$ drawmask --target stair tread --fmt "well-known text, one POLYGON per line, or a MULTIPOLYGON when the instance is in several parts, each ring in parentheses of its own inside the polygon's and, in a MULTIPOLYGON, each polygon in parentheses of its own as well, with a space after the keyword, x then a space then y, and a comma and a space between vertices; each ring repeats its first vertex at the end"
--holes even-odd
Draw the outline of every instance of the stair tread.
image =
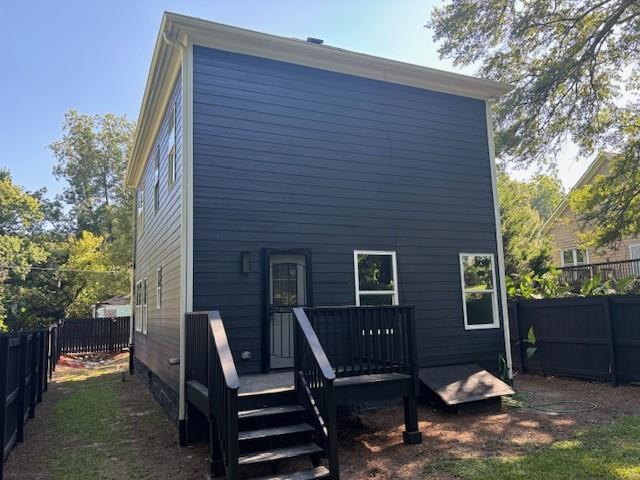
POLYGON ((282 406, 261 408, 249 410, 241 411, 237 414, 239 419, 252 418, 266 416, 277 415, 289 413, 301 412, 306 409, 300 405, 284 405, 282 406))
POLYGON ((323 451, 323 449, 314 443, 309 443, 301 445, 290 447, 253 452, 248 454, 244 454, 239 457, 239 464, 244 465, 268 462, 287 459, 310 454, 319 453, 323 451))
POLYGON ((324 466, 320 466, 315 468, 298 472, 283 474, 274 474, 257 478, 251 480, 312 480, 326 478, 328 477, 330 473, 328 469, 324 466))
POLYGON ((289 425, 267 428, 243 431, 239 433, 239 440, 241 441, 261 439, 298 433, 309 432, 315 429, 306 423, 301 423, 299 424, 289 425))

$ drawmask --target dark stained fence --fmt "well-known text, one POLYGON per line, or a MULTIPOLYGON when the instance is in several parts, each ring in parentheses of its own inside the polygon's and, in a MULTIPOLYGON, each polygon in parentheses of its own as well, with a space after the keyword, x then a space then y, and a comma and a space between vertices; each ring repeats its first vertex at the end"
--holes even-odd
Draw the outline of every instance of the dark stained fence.
POLYGON ((53 371, 59 356, 57 345, 58 326, 54 324, 51 328, 13 334, 0 334, 0 480, 3 476, 3 464, 12 448, 16 443, 24 441, 24 427, 28 420, 34 417, 36 406, 42 399, 43 391, 47 390, 48 377, 53 371))
POLYGON ((129 347, 130 317, 90 318, 68 319, 62 321, 59 332, 59 345, 62 354, 73 353, 114 353, 122 351, 129 347))
POLYGON ((600 296, 552 299, 514 301, 510 303, 510 328, 514 368, 521 372, 599 380, 609 380, 614 386, 619 382, 640 382, 640 295, 627 295, 623 296, 600 296), (537 352, 528 359, 525 350, 529 345, 523 342, 532 326, 535 332, 537 352))

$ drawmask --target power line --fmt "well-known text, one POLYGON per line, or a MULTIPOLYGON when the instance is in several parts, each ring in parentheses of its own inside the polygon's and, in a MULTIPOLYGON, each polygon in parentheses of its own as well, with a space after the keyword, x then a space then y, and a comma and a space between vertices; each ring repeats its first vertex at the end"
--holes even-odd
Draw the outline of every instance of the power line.
MULTIPOLYGON (((102 270, 80 269, 72 269, 57 267, 26 267, 30 270, 47 271, 57 272, 82 273, 93 273, 114 274, 126 272, 126 270, 102 270)), ((4 266, 0 265, 0 269, 11 270, 21 269, 25 267, 13 265, 4 266)))

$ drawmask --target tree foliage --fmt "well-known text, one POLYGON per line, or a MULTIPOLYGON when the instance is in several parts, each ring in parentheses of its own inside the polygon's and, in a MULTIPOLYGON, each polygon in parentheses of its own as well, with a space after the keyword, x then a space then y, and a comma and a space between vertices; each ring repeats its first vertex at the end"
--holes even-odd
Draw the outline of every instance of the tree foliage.
POLYGON ((634 105, 616 103, 621 91, 637 94, 640 71, 640 3, 636 0, 540 0, 521 2, 506 0, 454 0, 441 7, 434 8, 429 26, 434 30, 434 38, 442 42, 439 52, 443 57, 452 58, 456 65, 469 65, 479 63, 481 76, 515 85, 513 92, 500 101, 496 108, 497 146, 502 154, 522 162, 545 161, 551 153, 558 153, 568 134, 586 151, 591 151, 599 145, 603 145, 611 131, 619 132, 621 126, 638 117, 634 105))
POLYGON ((0 330, 6 329, 7 301, 6 281, 11 274, 21 278, 25 277, 34 263, 44 261, 47 257, 47 252, 42 246, 28 236, 44 218, 41 205, 38 199, 13 183, 12 179, 8 171, 0 169, 0 330))
POLYGON ((65 115, 62 138, 51 145, 51 149, 58 162, 53 174, 66 183, 63 195, 53 200, 48 199, 44 189, 29 193, 13 183, 8 172, 0 170, 0 325, 16 330, 46 324, 65 316, 89 315, 92 305, 111 296, 128 293, 132 240, 132 194, 124 188, 123 181, 134 126, 124 118, 113 115, 84 115, 72 110, 65 115))
POLYGON ((640 2, 635 0, 536 0, 521 2, 506 0, 453 0, 434 9, 428 27, 433 29, 435 39, 441 42, 440 56, 452 59, 457 66, 479 65, 479 74, 483 77, 512 84, 515 89, 495 104, 496 148, 501 160, 522 167, 553 164, 568 138, 577 143, 583 156, 599 150, 617 150, 625 160, 619 163, 610 180, 594 188, 591 196, 583 193, 579 210, 595 229, 597 242, 607 242, 620 238, 621 233, 635 230, 640 214, 640 208, 631 209, 637 198, 634 193, 637 189, 637 145, 640 138, 639 96, 640 90, 640 2), (601 208, 598 200, 609 199, 601 208))
POLYGON ((561 200, 562 194, 560 185, 555 178, 540 175, 528 183, 510 178, 505 172, 498 175, 498 195, 501 212, 502 229, 505 257, 505 266, 506 274, 510 276, 521 276, 530 272, 540 273, 548 268, 550 259, 550 248, 547 240, 537 234, 540 229, 545 218, 542 214, 554 209, 561 200), (541 192, 540 185, 549 187, 545 201, 541 201, 540 196, 541 192))

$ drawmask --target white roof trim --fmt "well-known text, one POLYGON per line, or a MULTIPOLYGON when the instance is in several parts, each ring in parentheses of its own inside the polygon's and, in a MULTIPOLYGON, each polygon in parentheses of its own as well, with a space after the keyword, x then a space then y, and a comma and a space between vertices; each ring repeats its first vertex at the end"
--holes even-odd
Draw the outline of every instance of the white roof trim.
POLYGON ((502 83, 354 52, 333 47, 315 44, 302 40, 282 37, 230 26, 192 17, 165 12, 156 44, 138 121, 138 125, 126 176, 126 185, 133 188, 138 184, 149 149, 149 137, 154 136, 158 126, 154 120, 158 109, 165 107, 158 101, 167 98, 167 72, 175 72, 180 63, 176 44, 187 45, 191 43, 221 50, 276 60, 331 71, 462 96, 485 100, 499 97, 509 92, 513 87, 502 83), (166 36, 176 41, 166 42, 166 36))

